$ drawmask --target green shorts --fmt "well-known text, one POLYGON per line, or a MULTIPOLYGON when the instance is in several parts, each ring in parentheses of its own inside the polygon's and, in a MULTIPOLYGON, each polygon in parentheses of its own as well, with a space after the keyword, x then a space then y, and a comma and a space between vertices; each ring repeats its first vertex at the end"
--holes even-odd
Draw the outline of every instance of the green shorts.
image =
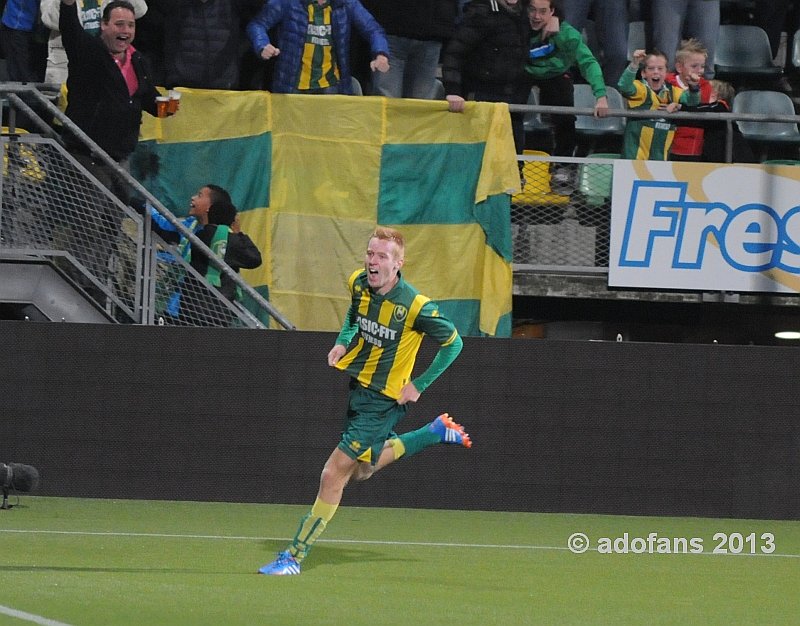
POLYGON ((376 465, 387 439, 395 436, 394 427, 407 413, 407 405, 399 405, 397 401, 382 394, 364 387, 357 382, 351 387, 346 421, 339 446, 350 458, 376 465))

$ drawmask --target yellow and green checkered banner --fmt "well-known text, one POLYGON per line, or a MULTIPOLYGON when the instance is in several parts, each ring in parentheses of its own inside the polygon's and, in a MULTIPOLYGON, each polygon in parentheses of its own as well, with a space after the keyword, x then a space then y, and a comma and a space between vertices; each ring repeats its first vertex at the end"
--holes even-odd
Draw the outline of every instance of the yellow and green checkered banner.
POLYGON ((214 183, 227 188, 241 213, 242 228, 263 252, 264 265, 242 275, 301 330, 338 331, 349 303, 346 281, 353 270, 363 264, 368 236, 376 224, 398 227, 407 238, 404 277, 423 293, 434 299, 464 335, 510 336, 512 279, 509 193, 518 189, 519 183, 507 105, 469 102, 463 114, 449 113, 446 102, 370 97, 283 95, 260 92, 233 92, 184 89, 179 113, 167 119, 144 118, 143 136, 132 163, 133 172, 154 195, 179 216, 187 213, 190 198, 203 184, 214 183))

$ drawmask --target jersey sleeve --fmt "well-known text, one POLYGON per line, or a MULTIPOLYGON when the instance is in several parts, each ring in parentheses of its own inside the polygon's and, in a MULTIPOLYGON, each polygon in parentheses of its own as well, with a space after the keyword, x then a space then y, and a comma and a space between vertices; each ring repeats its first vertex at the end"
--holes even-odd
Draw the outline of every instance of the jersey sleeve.
POLYGON ((626 66, 618 82, 617 87, 620 93, 630 101, 630 105, 634 107, 634 102, 638 105, 642 103, 646 94, 646 90, 641 82, 636 79, 637 71, 626 66))
POLYGON ((358 329, 356 322, 357 314, 357 301, 355 297, 355 283, 359 276, 363 273, 364 269, 360 269, 353 272, 348 280, 348 288, 351 298, 351 302, 344 319, 342 327, 336 339, 335 344, 346 346, 350 344, 358 329))
POLYGON ((440 348, 430 365, 423 373, 412 381, 417 390, 421 393, 431 385, 452 363, 456 359, 463 347, 463 342, 454 325, 450 320, 440 315, 437 305, 430 300, 422 308, 415 322, 415 328, 424 333, 439 343, 440 348))
POLYGON ((594 97, 599 98, 607 95, 604 78, 600 65, 588 46, 580 39, 575 50, 575 56, 579 69, 581 75, 591 87, 594 97))
POLYGON ((354 305, 351 303, 344 320, 343 325, 334 343, 338 345, 348 346, 358 330, 355 320, 355 314, 354 305))

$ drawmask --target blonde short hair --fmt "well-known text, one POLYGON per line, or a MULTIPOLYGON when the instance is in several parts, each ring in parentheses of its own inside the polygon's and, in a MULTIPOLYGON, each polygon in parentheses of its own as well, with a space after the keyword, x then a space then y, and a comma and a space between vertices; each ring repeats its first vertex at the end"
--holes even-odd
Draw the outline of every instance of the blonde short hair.
POLYGON ((675 61, 683 63, 691 54, 702 54, 707 60, 708 53, 706 48, 701 41, 695 38, 689 38, 691 39, 682 40, 680 45, 675 55, 675 61))
POLYGON ((714 92, 716 92, 718 99, 726 101, 731 106, 735 93, 735 88, 728 82, 716 79, 713 79, 709 81, 714 92))
POLYGON ((395 242, 398 248, 398 258, 403 258, 404 254, 405 244, 403 235, 396 229, 388 227, 377 226, 370 237, 370 239, 376 239, 395 242))

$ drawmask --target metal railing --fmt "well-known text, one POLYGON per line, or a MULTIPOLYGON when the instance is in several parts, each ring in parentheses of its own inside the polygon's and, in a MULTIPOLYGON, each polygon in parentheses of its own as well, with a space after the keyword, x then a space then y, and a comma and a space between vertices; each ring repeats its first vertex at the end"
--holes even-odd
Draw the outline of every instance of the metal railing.
POLYGON ((0 88, 0 111, 9 122, 2 132, 3 166, 0 178, 0 256, 26 257, 49 260, 83 295, 107 313, 109 320, 123 323, 264 328, 271 318, 284 329, 295 329, 267 300, 218 257, 153 195, 104 152, 53 104, 46 90, 53 86, 1 83, 0 88), (243 298, 230 300, 201 276, 176 250, 151 231, 151 220, 141 208, 148 204, 158 210, 191 245, 193 254, 205 254, 211 264, 232 281, 243 298), (63 139, 67 134, 80 141, 95 161, 101 161, 113 177, 113 186, 123 191, 116 195, 84 166, 84 161, 67 151, 63 139), (21 116, 26 126, 40 134, 16 130, 21 116), (62 128, 58 133, 45 119, 52 120, 62 128))
MULTIPOLYGON (((125 323, 263 327, 272 319, 285 329, 294 327, 234 271, 210 253, 205 244, 125 170, 103 152, 52 103, 47 86, 0 83, 0 113, 5 107, 9 129, 1 136, 4 160, 0 185, 0 255, 20 255, 47 260, 106 312, 109 319, 125 323), (135 206, 152 205, 191 243, 193 251, 208 255, 211 263, 235 283, 248 302, 246 309, 238 299, 229 300, 202 278, 174 249, 152 232, 149 218, 109 191, 64 146, 62 137, 70 133, 105 163, 125 190, 125 197, 136 198, 135 206), (19 115, 39 135, 15 131, 19 115), (55 120, 62 129, 57 132, 46 120, 55 120)), ((524 189, 512 198, 511 219, 515 270, 554 271, 595 274, 607 272, 613 166, 605 159, 521 155, 524 189)), ((729 113, 672 113, 668 118, 675 122, 697 120, 726 122, 729 158, 735 120, 799 123, 800 116, 729 113)), ((592 115, 594 109, 530 105, 510 105, 511 112, 592 115)), ((608 116, 653 119, 653 112, 610 109, 608 116)))
MULTIPOLYGON (((613 166, 608 157, 620 158, 618 154, 592 154, 585 158, 552 156, 529 151, 519 156, 522 191, 512 197, 511 212, 514 271, 563 272, 574 274, 602 274, 608 272, 613 166)), ((676 123, 694 120, 726 122, 726 159, 731 162, 733 139, 733 123, 737 121, 800 123, 800 116, 734 113, 683 113, 663 115, 670 121, 676 123)), ((592 115, 593 109, 537 105, 508 105, 511 112, 520 113, 592 115)), ((638 111, 609 109, 608 116, 654 119, 654 111, 638 111)))
MULTIPOLYGON (((725 162, 732 163, 733 141, 733 123, 738 121, 755 122, 800 123, 800 115, 787 115, 756 113, 713 113, 679 112, 659 115, 657 111, 645 110, 608 109, 606 115, 612 117, 647 119, 664 118, 679 125, 683 122, 691 121, 714 122, 724 122, 726 127, 725 162)), ((534 113, 550 115, 555 114, 569 114, 579 116, 593 116, 595 109, 585 108, 538 105, 523 105, 511 104, 508 109, 513 113, 534 113)))

